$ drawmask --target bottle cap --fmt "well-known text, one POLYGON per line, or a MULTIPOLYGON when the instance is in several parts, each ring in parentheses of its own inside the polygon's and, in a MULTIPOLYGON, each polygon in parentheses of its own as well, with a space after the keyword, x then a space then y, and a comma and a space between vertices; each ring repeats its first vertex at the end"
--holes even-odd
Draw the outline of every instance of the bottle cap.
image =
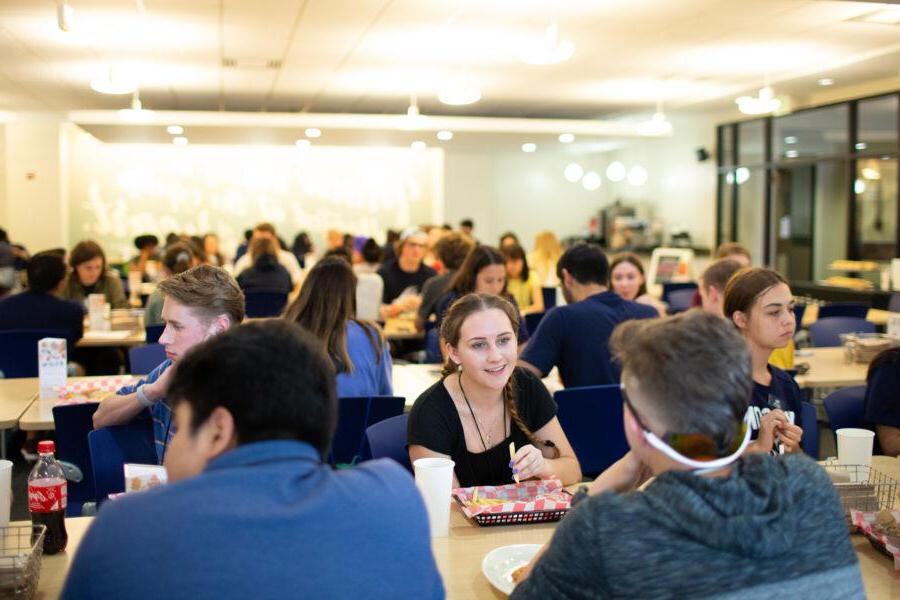
POLYGON ((39 454, 44 454, 48 453, 52 454, 55 453, 55 441, 50 440, 39 441, 37 446, 39 454))

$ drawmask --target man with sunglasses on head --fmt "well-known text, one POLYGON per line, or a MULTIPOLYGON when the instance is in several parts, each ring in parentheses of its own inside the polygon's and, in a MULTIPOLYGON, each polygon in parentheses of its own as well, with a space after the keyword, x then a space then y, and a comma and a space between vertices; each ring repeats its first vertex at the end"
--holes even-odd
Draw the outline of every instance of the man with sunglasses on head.
POLYGON ((594 481, 586 498, 576 504, 510 599, 634 597, 639 598, 739 597, 744 598, 795 597, 827 599, 864 597, 857 557, 851 545, 836 493, 825 471, 802 453, 780 456, 745 452, 750 433, 745 418, 752 388, 750 354, 742 338, 726 320, 700 311, 690 311, 675 317, 627 322, 618 327, 611 339, 612 350, 622 364, 623 422, 630 451, 594 481))

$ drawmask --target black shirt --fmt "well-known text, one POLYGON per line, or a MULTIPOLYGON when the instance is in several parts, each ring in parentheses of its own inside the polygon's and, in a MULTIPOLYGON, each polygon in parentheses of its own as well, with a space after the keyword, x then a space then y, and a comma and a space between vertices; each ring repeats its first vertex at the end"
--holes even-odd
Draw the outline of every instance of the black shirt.
MULTIPOLYGON (((805 427, 801 421, 803 393, 790 375, 784 371, 771 365, 767 365, 771 378, 770 384, 766 386, 754 381, 750 406, 752 434, 751 438, 755 440, 758 436, 760 423, 762 416, 775 409, 781 409, 792 423, 802 428, 805 427)), ((777 448, 773 448, 773 452, 777 454, 777 448)))
POLYGON ((422 263, 417 271, 409 273, 401 269, 397 259, 392 259, 381 266, 377 272, 383 278, 384 284, 382 303, 391 304, 407 288, 414 287, 419 293, 425 281, 437 274, 435 270, 422 263))
POLYGON ((281 291, 289 294, 293 287, 290 274, 286 268, 280 264, 275 256, 270 254, 264 254, 259 256, 253 266, 241 272, 236 280, 243 291, 254 290, 281 291))
POLYGON ((35 329, 42 329, 66 331, 69 351, 71 352, 75 344, 83 335, 83 320, 85 312, 83 305, 76 301, 62 299, 48 293, 36 293, 32 291, 25 291, 0 300, 0 330, 35 329))
MULTIPOLYGON (((455 463, 455 473, 461 487, 477 485, 503 485, 513 482, 508 446, 511 440, 517 449, 524 445, 533 443, 510 419, 509 436, 485 452, 473 453, 467 449, 462 424, 455 404, 441 380, 424 392, 416 401, 409 414, 408 429, 408 444, 422 446, 434 452, 448 455, 455 463)), ((542 382, 530 372, 517 367, 513 374, 518 391, 517 398, 517 409, 524 423, 534 432, 538 431, 554 418, 557 412, 557 405, 542 382)))

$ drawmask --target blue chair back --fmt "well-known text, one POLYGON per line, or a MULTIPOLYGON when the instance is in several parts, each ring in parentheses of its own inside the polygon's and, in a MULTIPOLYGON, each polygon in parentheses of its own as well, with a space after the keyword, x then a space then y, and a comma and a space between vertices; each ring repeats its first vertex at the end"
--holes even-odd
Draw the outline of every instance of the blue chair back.
MULTIPOLYGON (((0 331, 0 371, 4 378, 38 377, 38 343, 40 339, 48 337, 68 339, 72 333, 62 330, 22 329, 24 330, 16 330, 0 331)), ((70 353, 73 348, 68 348, 70 353)))
POLYGON ((429 325, 426 325, 425 338, 425 363, 432 364, 439 364, 443 362, 440 348, 439 333, 439 329, 433 324, 429 325))
POLYGON ((412 472, 412 467, 407 449, 407 432, 408 414, 402 414, 381 421, 370 426, 366 430, 366 435, 372 458, 391 458, 412 472))
POLYGON ((70 463, 80 469, 83 478, 80 482, 68 481, 68 502, 66 512, 67 516, 81 516, 82 506, 85 502, 93 502, 96 498, 94 477, 87 435, 93 430, 93 416, 99 404, 95 402, 78 404, 68 404, 55 406, 52 410, 55 428, 56 454, 57 459, 70 463))
POLYGON ((865 319, 870 308, 868 304, 855 302, 838 302, 827 304, 819 307, 817 319, 837 317, 850 317, 854 318, 865 319))
POLYGON ((156 343, 129 349, 129 357, 130 373, 136 375, 146 375, 166 360, 165 349, 163 345, 156 343))
POLYGON ((558 419, 578 458, 583 473, 591 476, 599 474, 623 456, 629 448, 625 435, 623 423, 623 402, 620 389, 616 383, 610 385, 590 386, 564 389, 556 392, 554 398, 558 405, 558 419))
POLYGON ((88 442, 93 470, 93 477, 98 504, 106 500, 109 494, 123 492, 125 488, 123 465, 127 463, 154 464, 158 462, 152 428, 152 422, 149 412, 145 411, 128 424, 102 428, 89 432, 88 442))
POLYGON ((352 464, 368 457, 369 450, 366 444, 366 430, 369 426, 391 417, 403 414, 405 402, 405 398, 390 396, 372 396, 368 397, 339 397, 338 421, 328 460, 333 464, 352 464))
POLYGON ((662 295, 661 300, 667 304, 671 305, 669 297, 672 292, 683 290, 689 290, 696 291, 699 285, 695 282, 667 282, 662 284, 662 295))
POLYGON ((673 314, 686 311, 692 307, 694 299, 696 295, 696 289, 680 289, 671 291, 668 295, 669 314, 673 314))
POLYGON ((824 407, 829 420, 829 425, 833 432, 843 428, 863 428, 864 416, 864 407, 866 386, 853 386, 837 390, 829 394, 824 400, 824 407))
POLYGON ((546 286, 541 288, 542 292, 542 296, 544 308, 545 311, 551 308, 556 306, 557 294, 557 287, 552 287, 546 286))
POLYGON ((524 316, 526 327, 528 331, 529 335, 533 335, 537 329, 541 321, 546 313, 546 311, 542 311, 544 312, 529 313, 524 316))
POLYGON ((832 347, 841 345, 840 334, 853 333, 875 333, 875 324, 864 319, 851 317, 830 317, 826 318, 820 318, 814 323, 810 325, 809 331, 814 347, 832 347))
POLYGON ((284 292, 275 290, 249 290, 244 292, 245 298, 245 313, 248 318, 262 318, 278 316, 284 308, 287 302, 288 294, 284 292))
POLYGON ((815 460, 818 460, 819 446, 819 433, 816 408, 813 404, 804 401, 801 404, 801 410, 800 421, 803 426, 803 433, 801 441, 801 447, 804 452, 815 460))
POLYGON ((800 329, 805 312, 806 308, 806 304, 794 304, 794 311, 796 327, 798 329, 800 329))
POLYGON ((145 332, 146 336, 145 343, 148 344, 153 344, 158 343, 159 339, 162 334, 164 330, 165 326, 164 324, 159 324, 155 325, 149 325, 145 326, 145 332))

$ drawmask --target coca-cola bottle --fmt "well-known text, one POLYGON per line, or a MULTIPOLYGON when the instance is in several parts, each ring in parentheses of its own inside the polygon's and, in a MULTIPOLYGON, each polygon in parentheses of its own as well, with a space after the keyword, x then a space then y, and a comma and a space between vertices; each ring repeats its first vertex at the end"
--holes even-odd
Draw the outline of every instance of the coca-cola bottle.
POLYGON ((67 503, 67 483, 61 466, 54 457, 55 445, 54 441, 39 441, 38 446, 39 459, 28 477, 28 502, 33 524, 43 524, 47 527, 43 548, 44 554, 55 554, 62 551, 66 548, 68 538, 65 525, 65 511, 67 503))

